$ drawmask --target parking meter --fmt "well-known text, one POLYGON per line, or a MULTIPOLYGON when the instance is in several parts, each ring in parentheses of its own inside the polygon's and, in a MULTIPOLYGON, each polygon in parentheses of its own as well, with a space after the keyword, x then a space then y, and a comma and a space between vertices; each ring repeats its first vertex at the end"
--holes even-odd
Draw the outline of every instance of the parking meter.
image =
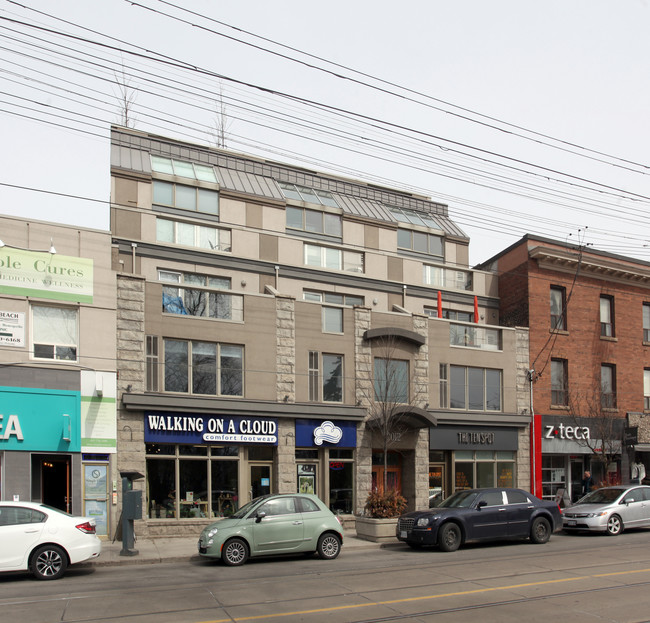
POLYGON ((135 540, 133 520, 142 518, 142 491, 133 489, 133 481, 144 478, 143 474, 133 471, 121 471, 120 474, 122 478, 122 540, 123 546, 120 552, 120 556, 133 556, 138 554, 138 550, 133 549, 135 540))

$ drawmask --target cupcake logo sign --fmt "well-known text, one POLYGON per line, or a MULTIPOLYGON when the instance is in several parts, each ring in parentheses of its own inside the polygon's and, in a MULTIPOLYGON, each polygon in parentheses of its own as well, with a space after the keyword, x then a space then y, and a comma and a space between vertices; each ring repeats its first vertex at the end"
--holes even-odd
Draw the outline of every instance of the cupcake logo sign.
POLYGON ((318 446, 322 445, 324 441, 335 444, 339 442, 343 435, 342 429, 334 424, 330 421, 324 421, 320 426, 314 429, 314 443, 318 446))

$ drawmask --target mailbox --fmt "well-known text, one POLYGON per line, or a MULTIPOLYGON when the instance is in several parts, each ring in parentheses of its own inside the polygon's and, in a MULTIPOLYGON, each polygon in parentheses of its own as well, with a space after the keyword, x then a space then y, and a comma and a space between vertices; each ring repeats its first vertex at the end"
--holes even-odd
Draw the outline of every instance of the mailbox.
POLYGON ((131 490, 124 491, 123 506, 123 518, 131 520, 142 519, 142 490, 131 490))

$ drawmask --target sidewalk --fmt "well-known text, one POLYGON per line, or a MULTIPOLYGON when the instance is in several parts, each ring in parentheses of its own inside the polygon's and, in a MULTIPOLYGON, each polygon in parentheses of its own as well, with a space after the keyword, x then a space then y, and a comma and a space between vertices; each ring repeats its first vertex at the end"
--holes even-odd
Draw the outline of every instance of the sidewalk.
MULTIPOLYGON (((186 561, 192 558, 199 558, 197 547, 198 539, 198 533, 196 537, 161 537, 154 539, 136 538, 134 550, 139 552, 135 555, 121 555, 122 545, 121 541, 102 541, 102 554, 97 559, 80 564, 105 565, 138 564, 151 564, 165 562, 186 561)), ((399 541, 395 539, 382 543, 377 543, 358 538, 355 532, 345 532, 342 551, 369 549, 376 549, 398 545, 399 541)))

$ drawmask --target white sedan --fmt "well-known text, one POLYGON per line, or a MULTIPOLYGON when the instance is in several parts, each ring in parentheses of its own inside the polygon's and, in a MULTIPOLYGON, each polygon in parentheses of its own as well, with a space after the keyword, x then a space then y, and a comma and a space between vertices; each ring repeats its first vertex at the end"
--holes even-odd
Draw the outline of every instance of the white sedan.
POLYGON ((96 535, 95 520, 91 518, 74 516, 42 504, 29 502, 0 502, 0 571, 29 571, 39 580, 51 580, 61 578, 68 565, 99 557, 101 550, 101 541, 96 535))

